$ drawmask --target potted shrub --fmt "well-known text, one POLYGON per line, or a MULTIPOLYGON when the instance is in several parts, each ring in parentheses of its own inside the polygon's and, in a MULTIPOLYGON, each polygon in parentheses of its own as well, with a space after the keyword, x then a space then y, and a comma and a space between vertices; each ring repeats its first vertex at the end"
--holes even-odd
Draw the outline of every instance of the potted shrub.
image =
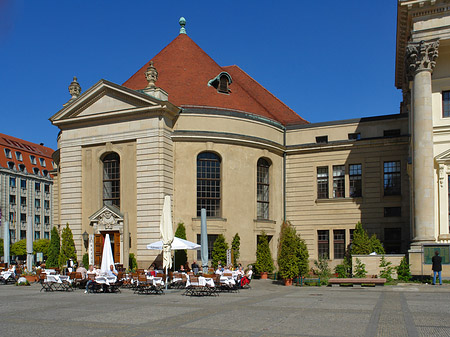
POLYGON ((286 286, 292 285, 293 278, 299 275, 299 260, 297 252, 298 248, 298 240, 295 229, 288 222, 284 222, 282 225, 279 242, 278 262, 280 275, 284 280, 286 286))
POLYGON ((268 241, 268 238, 264 230, 259 237, 258 242, 256 256, 257 257, 256 262, 256 269, 260 274, 261 279, 267 279, 267 275, 273 271, 274 267, 273 261, 268 241))

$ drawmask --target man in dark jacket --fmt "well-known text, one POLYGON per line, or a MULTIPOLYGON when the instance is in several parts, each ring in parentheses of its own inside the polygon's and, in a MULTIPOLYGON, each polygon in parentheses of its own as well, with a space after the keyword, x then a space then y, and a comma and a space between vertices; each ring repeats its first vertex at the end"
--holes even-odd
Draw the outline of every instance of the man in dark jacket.
POLYGON ((436 283, 436 273, 438 273, 440 286, 441 285, 442 285, 441 273, 442 269, 442 257, 439 256, 439 251, 435 251, 435 256, 432 257, 432 269, 434 273, 433 280, 433 285, 437 284, 436 283))

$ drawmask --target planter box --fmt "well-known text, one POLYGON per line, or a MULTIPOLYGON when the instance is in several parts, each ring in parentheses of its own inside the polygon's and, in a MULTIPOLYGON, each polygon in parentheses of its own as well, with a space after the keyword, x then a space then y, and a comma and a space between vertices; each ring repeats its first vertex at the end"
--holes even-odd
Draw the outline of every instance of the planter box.
POLYGON ((36 275, 23 275, 20 277, 24 277, 27 281, 31 283, 36 282, 37 282, 38 279, 36 275))

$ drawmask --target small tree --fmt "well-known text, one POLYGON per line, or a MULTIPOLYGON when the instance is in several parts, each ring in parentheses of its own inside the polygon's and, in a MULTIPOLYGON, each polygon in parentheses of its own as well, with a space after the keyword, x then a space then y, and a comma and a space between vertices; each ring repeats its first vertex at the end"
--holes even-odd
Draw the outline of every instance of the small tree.
POLYGON ((348 276, 347 271, 347 267, 345 263, 341 263, 343 264, 338 264, 334 269, 335 273, 336 273, 338 278, 347 278, 348 276))
POLYGON ((69 259, 72 259, 75 263, 77 260, 76 252, 75 250, 75 246, 71 229, 70 228, 68 223, 67 223, 65 228, 63 229, 61 237, 61 247, 59 257, 59 266, 62 266, 66 264, 69 259))
POLYGON ((394 268, 392 265, 392 262, 386 260, 384 254, 381 259, 379 267, 380 267, 380 276, 381 278, 385 278, 387 281, 391 281, 393 280, 392 275, 394 268))
POLYGON ((298 263, 299 275, 302 276, 306 276, 309 271, 309 255, 306 243, 305 242, 300 236, 301 235, 296 235, 297 245, 297 253, 298 263))
POLYGON ((236 233, 232 240, 231 247, 233 255, 233 265, 236 266, 237 264, 237 262, 240 256, 240 237, 238 233, 236 233))
POLYGON ((410 280, 412 276, 410 270, 410 265, 407 260, 406 257, 403 257, 401 261, 399 266, 396 267, 398 278, 399 280, 406 281, 406 282, 410 280))
POLYGON ((10 250, 10 254, 12 255, 19 256, 23 256, 27 254, 26 243, 26 239, 22 239, 12 244, 10 250))
POLYGON ((356 261, 356 265, 354 269, 354 277, 357 278, 362 278, 366 277, 367 273, 366 268, 365 270, 365 265, 361 260, 357 258, 356 261))
POLYGON ((50 240, 48 239, 40 239, 33 242, 33 253, 42 252, 44 257, 47 257, 48 255, 48 249, 50 245, 50 240))
POLYGON ((129 266, 130 270, 135 271, 137 268, 137 261, 135 257, 134 253, 130 253, 129 256, 129 266))
POLYGON ((320 278, 320 283, 325 285, 328 284, 328 281, 331 275, 331 270, 328 264, 328 258, 325 256, 319 256, 318 260, 315 260, 314 263, 316 269, 314 269, 314 273, 320 278))
POLYGON ((56 227, 53 227, 51 234, 50 244, 48 250, 48 256, 46 262, 46 267, 49 268, 55 268, 59 267, 59 263, 60 243, 60 239, 58 231, 56 227))
POLYGON ((283 279, 291 279, 299 275, 299 268, 298 245, 298 241, 295 229, 292 226, 289 222, 283 222, 281 227, 281 231, 279 240, 278 261, 279 270, 280 274, 283 279))
POLYGON ((218 265, 218 261, 221 261, 224 265, 226 262, 226 257, 227 259, 226 253, 228 248, 228 244, 226 243, 225 238, 221 233, 216 240, 213 245, 212 258, 212 264, 215 269, 218 265))
POLYGON ((87 269, 89 265, 89 254, 87 253, 85 253, 82 258, 82 262, 85 268, 87 269))
POLYGON ((270 273, 273 271, 274 267, 273 261, 268 241, 268 238, 264 230, 259 237, 257 246, 256 257, 256 262, 255 266, 258 273, 262 273, 265 272, 270 273))
MULTIPOLYGON (((186 250, 176 250, 174 254, 176 266, 175 264, 174 267, 177 271, 180 265, 185 265, 185 264, 187 260, 187 254, 186 250)), ((184 225, 185 224, 181 222, 177 224, 177 229, 174 236, 186 240, 186 230, 184 225)))

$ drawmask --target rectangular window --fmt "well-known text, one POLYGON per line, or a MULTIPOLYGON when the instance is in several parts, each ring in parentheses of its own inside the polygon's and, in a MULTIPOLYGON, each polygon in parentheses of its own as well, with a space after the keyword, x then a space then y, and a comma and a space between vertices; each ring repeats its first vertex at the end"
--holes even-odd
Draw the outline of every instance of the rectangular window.
POLYGON ((50 208, 50 201, 48 200, 44 200, 44 207, 46 210, 50 208))
POLYGON ((20 220, 22 223, 26 223, 27 222, 27 218, 26 214, 22 213, 20 215, 20 220))
POLYGON ((20 230, 20 240, 26 239, 26 230, 20 230))
POLYGON ((401 134, 401 130, 399 129, 393 129, 389 130, 384 130, 383 134, 385 138, 386 137, 393 137, 400 136, 401 134))
POLYGON ((40 224, 41 223, 41 219, 39 215, 35 215, 35 216, 34 220, 35 224, 40 224))
POLYGON ((385 228, 384 231, 384 238, 383 245, 386 253, 389 254, 396 254, 401 253, 401 228, 385 228))
POLYGON ((35 232, 35 240, 39 240, 40 238, 40 232, 36 231, 35 232))
POLYGON ((361 134, 359 133, 349 133, 348 135, 348 139, 351 140, 360 140, 361 138, 361 134))
POLYGON ((261 158, 257 164, 257 219, 269 219, 269 175, 269 171, 270 165, 266 160, 261 158))
POLYGON ((401 207, 385 207, 384 210, 384 217, 401 217, 401 207))
POLYGON ((338 166, 333 166, 333 198, 344 198, 345 196, 345 167, 344 165, 340 165, 338 166))
POLYGON ((45 193, 49 193, 50 191, 50 185, 46 184, 44 184, 44 191, 45 193))
POLYGON ((362 195, 362 165, 360 164, 350 164, 349 167, 349 193, 350 197, 361 197, 362 195))
POLYGON ((44 216, 44 223, 45 225, 49 225, 50 223, 50 219, 49 221, 50 217, 48 216, 44 216))
POLYGON ((400 167, 401 169, 400 161, 394 161, 390 162, 384 162, 384 196, 395 195, 401 195, 401 174, 400 167))
POLYGON ((16 196, 14 195, 10 195, 9 198, 9 203, 13 205, 17 204, 16 203, 16 196))
POLYGON ((35 208, 40 208, 41 207, 40 200, 41 199, 35 199, 35 208))
POLYGON ((450 91, 443 91, 442 94, 442 101, 443 113, 443 117, 450 117, 450 91))
POLYGON ((16 233, 15 229, 10 229, 10 237, 11 243, 17 242, 16 241, 16 233))
POLYGON ((49 232, 44 232, 44 239, 49 239, 50 237, 49 232))
MULTIPOLYGON (((218 237, 218 235, 214 234, 209 234, 207 235, 208 239, 208 260, 210 260, 212 259, 212 255, 213 247, 214 243, 218 237)), ((197 260, 200 261, 201 261, 201 252, 199 249, 197 252, 197 260)), ((200 244, 201 244, 201 234, 197 234, 197 243, 200 244)), ((222 263, 226 263, 226 261, 222 261, 222 263)), ((201 265, 201 264, 202 263, 198 264, 201 265)))
POLYGON ((337 259, 343 259, 345 255, 345 230, 334 230, 333 232, 334 252, 334 258, 337 259))
POLYGON ((204 208, 208 217, 221 217, 221 159, 217 154, 210 152, 199 153, 197 157, 197 216, 201 216, 201 209, 204 208))
POLYGON ((30 160, 33 165, 36 165, 36 157, 34 155, 30 155, 30 160))
POLYGON ((22 189, 26 189, 27 187, 27 181, 25 179, 21 179, 20 183, 21 181, 21 187, 22 189))
POLYGON ((37 182, 35 184, 35 190, 36 192, 40 192, 41 188, 40 190, 41 186, 40 188, 40 184, 41 183, 37 182))
POLYGON ((449 231, 450 229, 450 174, 448 177, 448 210, 449 218, 448 216, 449 220, 449 231))
POLYGON ((26 197, 22 197, 21 196, 20 201, 21 206, 25 206, 27 205, 27 201, 26 197))
POLYGON ((16 178, 12 177, 10 177, 10 187, 16 187, 16 178))
POLYGON ((9 221, 12 223, 14 223, 14 219, 15 221, 14 216, 14 212, 10 212, 9 215, 9 221))
POLYGON ((328 136, 319 136, 317 137, 316 138, 316 143, 328 143, 328 136))
POLYGON ((317 198, 320 199, 325 199, 329 197, 328 188, 329 190, 328 175, 328 167, 317 167, 317 198))
POLYGON ((329 257, 329 230, 318 230, 318 253, 319 257, 322 257, 328 259, 329 257))

